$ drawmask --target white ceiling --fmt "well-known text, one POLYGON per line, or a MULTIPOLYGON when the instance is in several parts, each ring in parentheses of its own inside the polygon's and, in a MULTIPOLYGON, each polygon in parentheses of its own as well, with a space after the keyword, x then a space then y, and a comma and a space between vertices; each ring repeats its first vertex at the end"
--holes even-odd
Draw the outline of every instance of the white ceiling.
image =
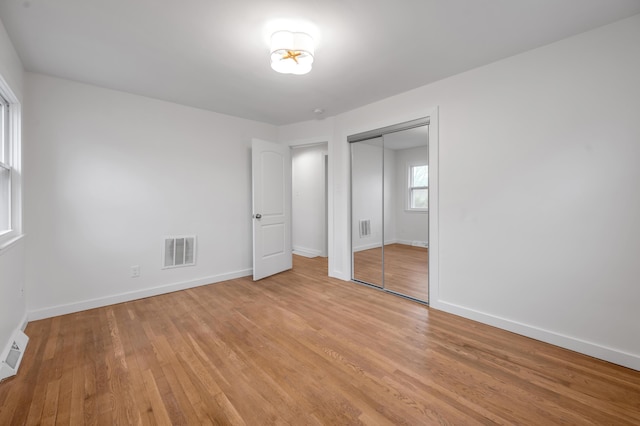
POLYGON ((635 14, 640 13, 640 0, 251 0, 5 0, 0 2, 0 16, 27 70, 51 75, 278 125, 313 119, 315 108, 323 108, 326 116, 332 116, 381 99, 635 14), (268 46, 269 34, 286 24, 293 30, 306 30, 320 36, 314 66, 310 74, 303 76, 277 74, 270 68, 268 46))

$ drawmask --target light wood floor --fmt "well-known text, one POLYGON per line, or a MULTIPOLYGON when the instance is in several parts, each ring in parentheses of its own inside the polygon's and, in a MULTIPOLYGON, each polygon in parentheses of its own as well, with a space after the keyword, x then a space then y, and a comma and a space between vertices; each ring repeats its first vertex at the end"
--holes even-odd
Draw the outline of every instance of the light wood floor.
POLYGON ((372 284, 409 296, 428 303, 428 249, 400 244, 386 244, 384 248, 384 283, 382 279, 382 248, 376 248, 354 252, 354 278, 372 284))
POLYGON ((326 278, 326 259, 295 258, 293 270, 255 283, 241 279, 30 323, 26 331, 31 338, 19 375, 0 384, 0 424, 239 424, 256 425, 279 424, 369 424, 373 425, 488 424, 640 424, 640 373, 454 316, 370 288, 326 278))
POLYGON ((372 248, 373 249, 361 250, 353 253, 353 278, 357 280, 381 287, 383 286, 383 279, 382 262, 382 247, 372 248))

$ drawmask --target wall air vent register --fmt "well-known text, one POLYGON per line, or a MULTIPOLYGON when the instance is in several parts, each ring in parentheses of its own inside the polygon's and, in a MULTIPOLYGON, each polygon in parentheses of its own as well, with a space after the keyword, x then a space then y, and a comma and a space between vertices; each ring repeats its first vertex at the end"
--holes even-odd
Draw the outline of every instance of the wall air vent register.
POLYGON ((168 236, 164 238, 163 251, 163 269, 195 265, 196 253, 196 236, 168 236))

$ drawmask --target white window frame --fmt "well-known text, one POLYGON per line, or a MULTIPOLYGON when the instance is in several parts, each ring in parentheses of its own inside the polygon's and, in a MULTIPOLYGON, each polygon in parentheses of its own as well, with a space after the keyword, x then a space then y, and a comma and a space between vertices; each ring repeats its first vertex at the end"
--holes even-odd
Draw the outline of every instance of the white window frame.
POLYGON ((7 128, 5 132, 2 136, 2 143, 7 145, 2 147, 9 152, 3 163, 3 167, 9 168, 11 181, 10 188, 10 230, 0 231, 0 254, 23 236, 22 231, 22 181, 21 144, 21 105, 18 99, 5 80, 0 75, 0 96, 3 102, 5 101, 8 106, 7 123, 7 128))
MULTIPOLYGON (((11 195, 12 189, 11 181, 12 181, 11 153, 10 134, 10 122, 9 118, 10 110, 10 106, 9 102, 5 100, 0 92, 0 121, 1 125, 0 140, 0 170, 1 176, 7 175, 8 181, 3 180, 0 183, 0 195, 4 193, 6 188, 7 192, 8 205, 4 204, 0 205, 0 237, 5 234, 11 231, 12 227, 11 195), (5 218, 8 223, 8 228, 5 228, 5 218), (4 186, 8 183, 8 189, 4 186)), ((4 195, 2 195, 0 200, 4 200, 4 195)))
POLYGON ((407 181, 406 202, 406 206, 405 210, 409 212, 428 212, 428 208, 412 208, 412 190, 417 189, 429 189, 429 186, 412 186, 412 167, 426 166, 428 172, 428 164, 424 161, 413 161, 407 163, 406 171, 407 181))

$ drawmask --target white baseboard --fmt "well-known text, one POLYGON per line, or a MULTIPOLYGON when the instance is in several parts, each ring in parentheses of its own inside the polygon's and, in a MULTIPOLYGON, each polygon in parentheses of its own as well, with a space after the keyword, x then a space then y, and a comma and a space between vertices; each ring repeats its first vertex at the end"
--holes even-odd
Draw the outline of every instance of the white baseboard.
POLYGON ((346 273, 338 270, 330 270, 328 275, 329 277, 338 279, 349 282, 351 281, 351 275, 350 273, 346 273))
POLYGON ((24 332, 28 324, 28 312, 25 312, 22 319, 21 318, 20 326, 20 330, 24 332))
POLYGON ((309 258, 313 258, 317 257, 322 256, 322 251, 300 247, 293 247, 293 254, 298 255, 309 258))
POLYGON ((376 243, 372 244, 368 244, 364 245, 356 246, 353 247, 353 251, 356 252, 367 250, 375 248, 379 248, 381 246, 380 243, 376 243))
MULTIPOLYGON (((353 247, 353 251, 356 252, 377 248, 381 247, 381 245, 378 241, 378 243, 374 243, 365 245, 355 246, 353 247)), ((398 240, 392 239, 394 240, 389 240, 385 241, 385 245, 395 244, 400 242, 398 240)))
POLYGON ((541 341, 584 354, 632 369, 640 371, 640 356, 611 348, 537 327, 500 317, 475 310, 447 302, 433 300, 430 304, 430 307, 493 326, 541 341))
POLYGON ((137 291, 124 293, 93 299, 28 311, 28 317, 29 321, 38 320, 82 311, 86 310, 149 297, 158 295, 229 280, 246 276, 251 275, 253 271, 249 268, 244 270, 202 278, 195 280, 170 284, 137 291))
POLYGON ((406 240, 397 240, 398 245, 399 244, 411 246, 426 248, 428 248, 428 241, 424 241, 406 240))

